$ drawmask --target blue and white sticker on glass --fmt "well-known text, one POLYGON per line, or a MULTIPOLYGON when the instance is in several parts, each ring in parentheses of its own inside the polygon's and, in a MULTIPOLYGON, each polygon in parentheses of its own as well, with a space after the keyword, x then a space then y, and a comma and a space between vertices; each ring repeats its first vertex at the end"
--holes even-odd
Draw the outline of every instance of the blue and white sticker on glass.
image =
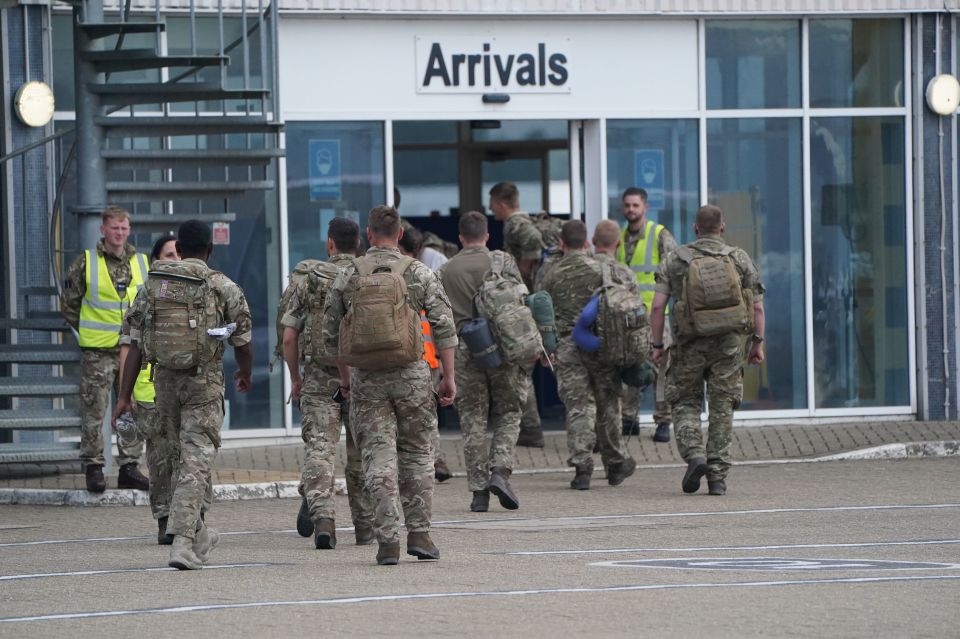
POLYGON ((647 192, 649 208, 653 210, 661 210, 665 207, 664 184, 664 152, 659 149, 639 149, 635 151, 634 184, 647 192))
POLYGON ((309 184, 311 201, 330 200, 340 200, 342 193, 342 179, 340 145, 340 141, 335 139, 311 139, 309 143, 309 184))

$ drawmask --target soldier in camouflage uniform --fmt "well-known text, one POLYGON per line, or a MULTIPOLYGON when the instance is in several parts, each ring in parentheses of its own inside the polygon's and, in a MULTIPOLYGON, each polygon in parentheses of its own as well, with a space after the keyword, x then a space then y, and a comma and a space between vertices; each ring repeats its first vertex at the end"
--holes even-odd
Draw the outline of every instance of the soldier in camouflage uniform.
MULTIPOLYGON (((103 473, 104 449, 102 425, 111 393, 117 384, 119 369, 119 339, 123 314, 136 295, 137 288, 146 278, 147 259, 126 241, 130 233, 130 213, 119 207, 109 207, 103 211, 100 230, 103 236, 94 250, 83 251, 68 268, 62 295, 62 313, 67 322, 78 331, 82 356, 80 397, 81 425, 80 458, 85 468, 87 491, 102 492, 106 489, 103 473)), ((118 487, 148 490, 149 482, 139 470, 138 461, 143 452, 142 441, 128 447, 118 442, 118 487)))
MULTIPOLYGON (((464 444, 464 453, 469 489, 473 494, 470 511, 487 512, 490 492, 494 492, 503 507, 512 510, 520 505, 508 481, 512 471, 515 445, 520 427, 521 407, 521 372, 518 366, 505 363, 494 369, 481 369, 474 364, 465 341, 461 339, 456 353, 457 395, 456 402, 464 444), (489 445, 486 437, 488 417, 494 431, 489 445)), ((474 318, 474 298, 491 266, 490 252, 485 246, 489 238, 486 215, 471 210, 460 217, 459 236, 463 249, 439 270, 439 275, 444 289, 449 296, 458 333, 465 323, 474 318)), ((526 292, 517 266, 509 254, 504 254, 503 275, 513 281, 526 292)))
MULTIPOLYGON (((534 224, 529 214, 519 209, 519 191, 513 183, 501 182, 494 185, 489 192, 489 209, 494 213, 495 219, 503 222, 504 250, 513 257, 528 289, 533 290, 544 248, 541 233, 534 224)), ((517 445, 521 446, 542 448, 544 444, 541 422, 531 376, 532 370, 522 374, 522 416, 517 445)))
MULTIPOLYGON (((728 333, 703 337, 683 333, 675 306, 671 317, 676 341, 670 348, 670 361, 666 377, 667 381, 666 396, 672 407, 678 451, 688 464, 682 483, 683 492, 692 493, 698 491, 703 474, 707 476, 709 495, 724 495, 726 490, 725 479, 731 466, 729 452, 732 433, 733 411, 741 404, 743 363, 758 364, 764 360, 763 336, 764 330, 763 286, 756 266, 745 251, 736 247, 730 254, 740 278, 741 290, 752 292, 753 335, 732 331, 728 333), (707 443, 704 449, 700 418, 705 384, 709 416, 707 443)), ((667 302, 682 293, 689 265, 674 251, 662 262, 656 274, 656 288, 651 319, 653 358, 658 365, 664 356, 663 334, 667 302)), ((684 248, 716 255, 727 246, 722 237, 724 226, 722 211, 717 206, 705 205, 698 210, 694 227, 698 239, 684 248)))
MULTIPOLYGON (((367 545, 373 542, 373 505, 364 488, 360 454, 355 445, 349 422, 349 403, 336 401, 333 397, 339 386, 338 368, 307 359, 298 351, 299 339, 310 317, 315 301, 313 296, 326 294, 324 290, 311 290, 308 279, 304 279, 293 293, 288 309, 282 320, 284 327, 284 354, 293 385, 293 397, 299 400, 305 453, 303 469, 302 491, 314 529, 316 549, 331 549, 336 546, 334 472, 337 442, 343 425, 346 431, 347 465, 345 471, 349 501, 357 545, 367 545), (303 376, 299 370, 303 361, 303 376)), ((337 217, 330 221, 326 246, 330 264, 343 268, 353 263, 359 242, 359 227, 352 220, 337 217)))
MULTIPOLYGON (((200 515, 212 480, 212 465, 221 442, 220 431, 224 416, 224 380, 222 363, 223 345, 217 348, 214 360, 200 369, 177 370, 154 366, 157 407, 161 421, 171 423, 177 434, 180 448, 180 459, 175 490, 172 496, 167 531, 174 535, 169 565, 179 569, 201 569, 219 540, 217 532, 206 526, 200 515)), ((213 250, 209 225, 192 219, 180 225, 177 236, 177 250, 182 259, 205 273, 205 279, 216 298, 214 302, 220 326, 235 323, 237 327, 226 341, 233 346, 237 367, 234 377, 237 392, 246 393, 251 388, 252 350, 252 324, 250 312, 242 290, 226 276, 209 268, 206 264, 213 250)), ((130 326, 131 343, 114 417, 131 408, 131 394, 142 359, 140 343, 149 327, 145 323, 148 310, 147 294, 140 294, 127 316, 130 326)))
MULTIPOLYGON (((421 357, 409 364, 384 370, 353 369, 340 361, 340 390, 351 402, 351 418, 362 457, 365 483, 375 504, 375 524, 378 542, 377 562, 381 565, 395 565, 399 560, 400 510, 408 531, 406 552, 421 559, 439 559, 439 551, 429 536, 433 490, 433 452, 430 437, 437 427, 434 394, 429 368, 421 357)), ((402 275, 407 290, 406 303, 419 316, 421 309, 425 310, 439 358, 446 373, 438 388, 440 405, 452 405, 456 394, 454 352, 457 340, 450 304, 436 276, 422 263, 413 260, 402 275)), ((340 353, 340 325, 352 305, 360 277, 355 266, 348 266, 335 280, 328 293, 324 311, 323 337, 327 352, 340 353)), ((388 265, 404 258, 396 247, 402 231, 399 216, 392 207, 380 206, 371 210, 368 217, 367 236, 371 246, 362 260, 380 265, 388 265)))
MULTIPOLYGON (((600 360, 596 354, 583 352, 576 345, 571 336, 578 317, 602 282, 600 262, 590 256, 586 246, 587 230, 580 220, 571 220, 564 224, 561 235, 561 246, 564 254, 550 270, 543 280, 542 287, 553 298, 557 332, 560 342, 556 356, 558 389, 566 410, 567 439, 570 456, 567 463, 577 469, 571 488, 579 490, 589 490, 594 464, 592 455, 595 443, 599 443, 601 457, 606 469, 609 485, 618 485, 634 472, 636 463, 627 451, 623 441, 619 422, 620 400, 620 374, 618 369, 600 360)), ((621 269, 610 269, 614 281, 627 285, 634 280, 632 274, 621 269)), ((609 263, 614 263, 607 257, 602 257, 609 263)))

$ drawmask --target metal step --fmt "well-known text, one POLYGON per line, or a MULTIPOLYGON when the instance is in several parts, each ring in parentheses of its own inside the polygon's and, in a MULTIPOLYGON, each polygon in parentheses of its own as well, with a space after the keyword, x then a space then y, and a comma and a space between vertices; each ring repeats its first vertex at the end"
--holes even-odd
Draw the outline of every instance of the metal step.
POLYGON ((13 430, 55 430, 80 428, 81 424, 81 418, 78 410, 68 409, 28 409, 24 410, 0 410, 0 429, 13 430))
POLYGON ((260 101, 269 97, 269 89, 224 89, 217 84, 157 83, 104 84, 90 83, 86 86, 90 92, 101 96, 101 104, 112 105, 150 104, 201 101, 246 101, 251 100, 260 101))
POLYGON ((165 23, 159 22, 105 22, 103 23, 80 23, 79 26, 90 38, 97 39, 122 34, 145 33, 154 33, 159 30, 162 31, 166 29, 165 23))
MULTIPOLYGON (((261 166, 269 164, 274 158, 284 157, 284 149, 272 148, 271 149, 223 150, 101 150, 101 156, 107 160, 109 169, 147 169, 180 168, 213 166, 217 167, 238 165, 245 166, 261 166)), ((141 217, 138 215, 137 221, 139 226, 141 217)))
POLYGON ((123 201, 144 200, 148 201, 239 197, 247 190, 272 190, 275 186, 274 180, 262 180, 258 181, 214 182, 161 182, 155 183, 141 182, 110 182, 106 184, 108 194, 114 196, 112 200, 123 201))
POLYGON ((79 459, 79 445, 75 443, 63 444, 0 444, 0 464, 30 463, 62 461, 73 461, 79 459))
POLYGON ((77 395, 80 391, 80 383, 78 378, 49 377, 45 378, 18 378, 2 377, 0 381, 0 396, 13 397, 22 397, 58 396, 77 395))
POLYGON ((48 296, 59 295, 55 286, 30 286, 28 287, 21 287, 17 289, 18 294, 22 296, 48 296))
POLYGON ((283 124, 268 121, 264 115, 238 116, 213 116, 153 117, 118 117, 98 116, 94 118, 96 125, 105 127, 108 136, 117 137, 156 137, 186 135, 207 135, 237 133, 279 133, 283 124))
POLYGON ((0 345, 0 362, 11 363, 40 364, 57 364, 71 362, 79 362, 81 358, 81 352, 76 346, 65 344, 44 344, 38 345, 20 344, 0 345))
POLYGON ((236 221, 237 217, 236 213, 228 212, 222 213, 166 214, 142 215, 138 214, 136 218, 137 228, 152 231, 173 231, 182 223, 189 220, 198 219, 208 223, 220 222, 231 223, 236 221))
POLYGON ((213 67, 229 64, 229 57, 217 55, 172 55, 166 56, 158 55, 154 49, 128 49, 97 51, 84 51, 79 53, 82 59, 95 65, 98 72, 116 72, 163 68, 182 67, 213 67))
POLYGON ((27 310, 27 319, 62 319, 62 313, 58 311, 27 310))
POLYGON ((63 318, 41 318, 35 319, 25 318, 0 318, 0 330, 5 329, 33 330, 40 331, 65 331, 70 330, 69 324, 63 318))

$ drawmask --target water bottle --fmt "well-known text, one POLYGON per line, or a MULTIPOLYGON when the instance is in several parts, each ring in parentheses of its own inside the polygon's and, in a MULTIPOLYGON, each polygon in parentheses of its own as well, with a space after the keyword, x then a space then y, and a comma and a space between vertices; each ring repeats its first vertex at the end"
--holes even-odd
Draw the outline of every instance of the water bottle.
POLYGON ((132 446, 137 443, 139 434, 136 422, 130 412, 124 412, 119 415, 116 421, 115 428, 117 435, 118 444, 127 447, 132 446))

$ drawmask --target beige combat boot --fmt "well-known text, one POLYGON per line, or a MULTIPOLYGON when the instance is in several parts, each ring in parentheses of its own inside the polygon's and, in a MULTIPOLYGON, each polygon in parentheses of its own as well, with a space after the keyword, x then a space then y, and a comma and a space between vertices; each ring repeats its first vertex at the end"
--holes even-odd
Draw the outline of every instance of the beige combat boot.
POLYGON ((220 538, 219 533, 214 529, 207 527, 201 519, 201 527, 196 533, 192 548, 196 556, 202 564, 206 564, 213 549, 218 545, 220 538))
POLYGON ((175 535, 173 542, 168 565, 179 570, 197 570, 202 569, 203 564, 193 550, 194 541, 182 535, 175 535))

